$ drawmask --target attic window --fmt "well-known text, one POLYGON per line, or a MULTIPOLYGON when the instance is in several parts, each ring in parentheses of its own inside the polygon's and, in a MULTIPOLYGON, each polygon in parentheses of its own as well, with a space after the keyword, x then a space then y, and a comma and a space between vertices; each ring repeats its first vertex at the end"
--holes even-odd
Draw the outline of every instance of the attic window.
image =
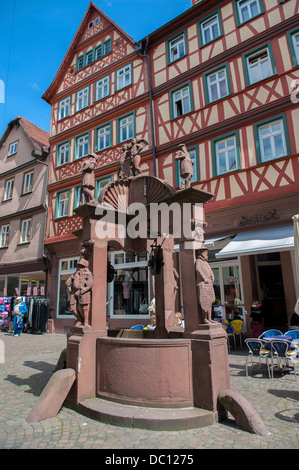
POLYGON ((13 142, 15 143, 11 143, 9 147, 9 151, 8 156, 10 156, 17 153, 18 143, 19 142, 13 142))
POLYGON ((98 17, 94 20, 94 24, 97 25, 100 21, 100 17, 98 17))
POLYGON ((89 23, 88 26, 89 29, 93 27, 93 21, 89 23))

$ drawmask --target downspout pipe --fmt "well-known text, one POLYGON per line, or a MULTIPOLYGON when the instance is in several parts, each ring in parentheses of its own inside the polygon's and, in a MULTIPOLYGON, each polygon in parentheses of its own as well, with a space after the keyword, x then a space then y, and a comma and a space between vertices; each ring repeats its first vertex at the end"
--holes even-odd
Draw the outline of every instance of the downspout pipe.
POLYGON ((149 89, 150 111, 151 131, 152 139, 153 155, 153 159, 154 175, 156 178, 157 174, 156 165, 156 153, 155 130, 154 124, 153 103, 152 89, 151 76, 151 72, 150 59, 148 54, 146 53, 149 41, 149 37, 147 35, 145 44, 143 47, 143 42, 136 43, 135 48, 135 49, 141 57, 145 57, 147 60, 148 79, 149 89))

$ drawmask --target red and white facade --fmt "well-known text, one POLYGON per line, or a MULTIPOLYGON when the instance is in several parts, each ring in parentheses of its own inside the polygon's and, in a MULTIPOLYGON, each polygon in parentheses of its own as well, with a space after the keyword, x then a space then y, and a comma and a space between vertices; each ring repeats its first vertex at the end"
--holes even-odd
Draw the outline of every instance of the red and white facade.
MULTIPOLYGON (((299 293, 295 279, 294 246, 286 241, 285 234, 291 233, 292 217, 298 213, 299 201, 299 140, 296 132, 299 118, 297 89, 299 81, 298 23, 299 7, 297 1, 244 0, 202 1, 137 43, 136 43, 91 2, 89 8, 53 81, 43 98, 51 104, 51 159, 49 175, 49 213, 46 242, 53 266, 48 284, 52 301, 51 314, 58 332, 73 323, 61 301, 64 280, 74 268, 79 249, 78 240, 72 232, 81 228, 81 218, 72 211, 78 204, 82 160, 87 153, 96 152, 99 157, 96 173, 97 195, 104 183, 115 178, 121 146, 133 136, 150 142, 142 154, 142 171, 166 180, 175 187, 179 188, 179 176, 173 155, 180 143, 185 143, 194 161, 193 187, 213 193, 214 197, 206 206, 207 229, 206 236, 215 276, 215 289, 224 317, 242 316, 250 332, 250 320, 244 311, 250 311, 253 296, 268 304, 267 326, 286 327, 299 293), (243 234, 247 241, 241 251, 233 253, 228 247, 230 242, 243 234), (268 242, 261 251, 252 247, 262 231, 268 242)), ((148 321, 147 316, 129 315, 114 305, 116 288, 112 284, 108 293, 108 327, 116 328, 148 321)), ((127 259, 120 253, 117 261, 120 271, 139 269, 141 279, 145 277, 146 259, 127 259)), ((183 300, 179 299, 178 309, 183 310, 183 300)), ((150 287, 147 302, 151 297, 150 287)))

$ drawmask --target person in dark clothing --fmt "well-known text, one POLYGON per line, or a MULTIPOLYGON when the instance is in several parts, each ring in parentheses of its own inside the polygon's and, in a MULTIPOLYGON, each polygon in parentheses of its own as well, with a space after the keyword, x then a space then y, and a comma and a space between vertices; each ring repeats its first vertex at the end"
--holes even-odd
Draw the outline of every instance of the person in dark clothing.
POLYGON ((252 328, 252 334, 254 338, 258 338, 262 333, 264 329, 264 325, 262 311, 261 305, 258 300, 254 299, 253 298, 251 310, 251 315, 252 322, 251 326, 252 328))

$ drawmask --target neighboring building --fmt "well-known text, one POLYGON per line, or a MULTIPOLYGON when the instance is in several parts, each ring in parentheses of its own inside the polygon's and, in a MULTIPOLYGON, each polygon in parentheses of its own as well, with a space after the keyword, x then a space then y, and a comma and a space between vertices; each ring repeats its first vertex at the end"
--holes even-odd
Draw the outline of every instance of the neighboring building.
MULTIPOLYGON (((81 219, 72 212, 79 203, 82 158, 90 152, 96 152, 100 158, 96 172, 96 197, 104 184, 116 177, 117 166, 121 145, 133 137, 146 139, 149 143, 142 155, 143 172, 169 181, 174 187, 179 188, 180 178, 173 156, 180 143, 185 143, 194 162, 193 187, 211 192, 216 196, 206 205, 206 237, 216 281, 215 286, 216 295, 222 307, 222 315, 229 319, 239 313, 250 332, 250 319, 243 313, 250 310, 253 297, 258 296, 267 307, 266 326, 286 327, 299 292, 294 282, 294 248, 292 240, 292 216, 299 212, 299 142, 296 132, 299 120, 298 99, 294 90, 299 78, 299 6, 296 0, 279 1, 259 0, 200 0, 185 12, 136 44, 92 2, 53 81, 43 97, 52 106, 50 139, 51 151, 49 182, 49 214, 46 243, 52 262, 49 290, 52 299, 51 312, 58 332, 73 323, 69 314, 64 286, 65 279, 74 271, 78 257, 79 242, 72 232, 81 227, 81 219)), ((111 260, 118 273, 108 292, 108 326, 113 328, 148 320, 137 312, 140 300, 151 298, 146 257, 113 252, 111 260), (126 312, 123 281, 130 278, 138 295, 131 299, 130 309, 126 312)))
POLYGON ((46 289, 46 281, 47 259, 44 253, 44 244, 47 208, 47 161, 49 153, 49 134, 19 115, 18 117, 9 123, 0 141, 0 160, 1 164, 0 185, 0 297, 12 297, 18 294, 25 295, 29 294, 45 295, 46 289), (27 291, 28 286, 31 290, 27 291))

